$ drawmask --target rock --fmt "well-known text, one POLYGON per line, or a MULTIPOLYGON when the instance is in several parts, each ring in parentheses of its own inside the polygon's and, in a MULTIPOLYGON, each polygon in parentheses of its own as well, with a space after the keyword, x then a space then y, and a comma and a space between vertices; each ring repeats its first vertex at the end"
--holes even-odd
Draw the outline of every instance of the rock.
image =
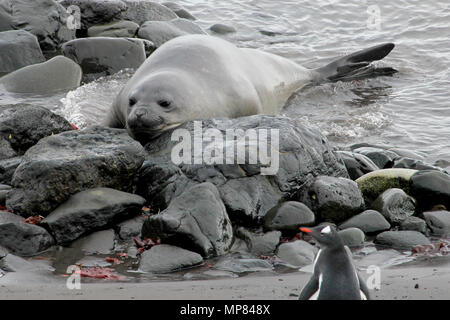
POLYGON ((98 187, 107 187, 127 192, 131 190, 135 173, 144 160, 144 151, 141 145, 130 137, 125 130, 94 126, 82 130, 68 131, 42 139, 25 153, 23 160, 14 173, 12 184, 13 188, 7 201, 7 207, 24 216, 40 214, 45 216, 75 193, 85 190, 98 187))
POLYGON ((127 240, 140 235, 141 231, 144 221, 145 216, 140 215, 138 216, 127 220, 122 222, 117 225, 117 232, 121 240, 127 240))
POLYGON ((165 2, 161 4, 167 7, 171 10, 180 18, 182 18, 190 20, 196 20, 196 18, 191 14, 183 7, 177 3, 173 2, 165 2))
POLYGON ((430 242, 422 233, 415 231, 386 231, 377 235, 374 241, 377 245, 378 244, 398 249, 405 249, 410 250, 413 246, 417 245, 430 244, 430 242))
POLYGON ((345 151, 337 151, 336 153, 340 155, 344 162, 350 177, 353 180, 355 180, 367 173, 374 171, 379 170, 378 166, 369 158, 361 154, 345 151))
POLYGON ((4 247, 12 253, 21 256, 31 256, 36 255, 50 248, 54 244, 54 240, 48 232, 43 228, 39 226, 20 222, 12 222, 0 224, 0 245, 4 247))
POLYGON ((344 244, 345 245, 350 247, 355 246, 362 246, 365 240, 365 235, 363 231, 359 229, 354 227, 350 227, 340 231, 338 233, 342 240, 344 244))
POLYGON ((44 62, 45 60, 36 37, 32 34, 24 30, 12 30, 8 31, 0 32, 0 76, 11 72, 26 66, 29 65, 44 62))
MULTIPOLYGON (((253 227, 262 223, 262 219, 268 211, 282 201, 292 198, 299 187, 319 175, 326 175, 348 177, 344 164, 334 152, 325 137, 319 131, 307 127, 293 119, 277 116, 256 115, 232 119, 214 119, 188 122, 181 125, 178 129, 186 129, 192 137, 194 133, 194 128, 200 126, 204 136, 208 129, 215 129, 225 137, 227 130, 235 130, 238 136, 232 137, 233 141, 226 141, 228 147, 233 148, 234 164, 196 164, 191 160, 179 165, 172 163, 172 150, 177 143, 171 140, 172 131, 165 133, 146 145, 149 155, 140 170, 137 193, 152 201, 152 207, 163 210, 172 200, 192 185, 204 182, 210 182, 217 186, 231 220, 240 225, 253 227), (242 135, 261 132, 268 128, 279 133, 279 147, 272 146, 269 165, 237 163, 236 159, 237 151, 248 149, 249 145, 242 142, 242 135)), ((214 143, 203 139, 203 150, 214 147, 214 143)))
POLYGON ((395 153, 400 157, 404 157, 412 159, 420 160, 424 160, 424 156, 421 155, 421 154, 414 152, 410 150, 399 148, 389 148, 388 151, 391 151, 395 153))
POLYGON ((17 156, 17 154, 11 146, 8 140, 4 138, 0 137, 0 161, 6 159, 12 158, 17 156))
POLYGON ((382 214, 377 211, 373 210, 367 210, 347 220, 338 226, 341 229, 345 229, 354 227, 359 229, 368 234, 379 233, 379 232, 389 230, 391 226, 387 220, 386 220, 382 214))
POLYGON ((381 194, 388 189, 393 188, 398 188, 404 190, 408 195, 410 192, 410 180, 413 175, 419 171, 410 169, 395 168, 397 169, 385 169, 379 170, 366 174, 355 181, 358 185, 364 196, 365 201, 368 206, 381 194))
POLYGON ((405 157, 397 158, 394 162, 393 168, 403 168, 419 170, 432 170, 443 171, 441 168, 427 164, 420 160, 413 159, 405 157))
POLYGON ((80 84, 82 73, 80 66, 78 65, 70 59, 62 56, 57 56, 45 62, 31 65, 19 69, 0 78, 0 86, 3 86, 7 91, 17 93, 40 94, 46 94, 64 90, 69 90, 78 87, 80 84))
POLYGON ((436 166, 447 170, 447 172, 450 167, 450 161, 443 159, 442 159, 435 161, 436 162, 432 165, 435 166, 436 166))
POLYGON ((16 169, 20 164, 22 160, 22 156, 17 156, 8 159, 0 160, 0 183, 11 185, 12 177, 16 169))
POLYGON ((214 265, 215 269, 237 273, 252 272, 271 271, 274 269, 271 263, 267 261, 259 259, 243 258, 225 258, 224 260, 220 261, 214 265))
POLYGON ((207 182, 192 187, 188 189, 172 201, 168 207, 160 214, 149 217, 144 223, 142 230, 142 237, 155 238, 160 238, 164 243, 173 244, 199 253, 206 257, 223 255, 228 251, 232 244, 233 240, 233 233, 231 223, 229 219, 224 205, 220 198, 217 188, 212 184, 207 182))
POLYGON ((84 75, 87 80, 93 80, 99 77, 113 74, 123 69, 128 68, 136 69, 146 60, 145 48, 143 42, 133 39, 116 38, 106 37, 94 37, 90 38, 76 39, 66 43, 62 47, 62 53, 67 57, 71 59, 81 66, 84 75))
POLYGON ((179 18, 173 20, 167 21, 146 21, 140 28, 138 32, 139 38, 147 39, 153 42, 156 47, 160 47, 164 43, 170 40, 179 36, 191 34, 206 34, 203 30, 190 20, 179 18))
POLYGON ((107 230, 97 231, 77 240, 71 244, 71 247, 76 248, 80 248, 84 252, 88 254, 107 254, 111 253, 114 248, 115 242, 115 234, 113 229, 109 229, 107 230))
POLYGON ((422 219, 418 217, 412 216, 410 216, 401 222, 400 226, 400 230, 418 231, 426 235, 428 234, 427 227, 427 223, 422 219))
POLYGON ((81 0, 64 0, 60 3, 67 8, 68 6, 74 5, 80 8, 81 18, 81 30, 85 31, 90 27, 96 25, 109 23, 114 21, 123 20, 132 21, 140 25, 146 21, 152 20, 155 21, 169 20, 177 18, 177 15, 168 8, 158 3, 148 1, 134 0, 113 0, 103 1, 81 0))
POLYGON ((248 251, 256 255, 273 255, 280 241, 281 232, 277 231, 273 231, 261 234, 256 234, 249 231, 241 227, 236 230, 235 235, 245 241, 247 245, 248 251))
POLYGON ((441 236, 450 234, 450 212, 445 210, 442 210, 438 211, 431 211, 425 212, 423 213, 425 220, 427 224, 430 228, 433 234, 441 236))
POLYGON ((236 29, 232 26, 227 25, 218 23, 213 25, 208 29, 218 34, 222 34, 235 33, 236 31, 236 29))
MULTIPOLYGON (((4 206, 8 192, 11 190, 11 186, 2 184, 0 184, 0 205, 2 205, 4 206)), ((0 217, 0 222, 1 220, 1 215, 0 217)))
POLYGON ((13 213, 12 213, 5 211, 0 211, 0 225, 4 224, 13 223, 18 223, 22 222, 22 217, 13 213))
POLYGON ((364 143, 356 143, 349 146, 344 149, 349 150, 353 152, 353 151, 360 148, 367 147, 379 149, 386 150, 392 149, 393 147, 389 145, 379 144, 373 144, 362 142, 364 143))
POLYGON ((392 188, 383 192, 372 204, 372 208, 380 212, 390 223, 394 225, 398 225, 408 217, 412 216, 415 211, 416 203, 415 199, 407 195, 403 190, 396 188, 392 188))
POLYGON ((450 175, 434 170, 423 170, 425 171, 420 171, 413 175, 411 177, 410 195, 414 197, 417 201, 419 210, 424 211, 436 205, 441 204, 450 209, 450 175))
POLYGON ((149 40, 145 39, 140 39, 136 38, 135 40, 139 41, 143 41, 142 42, 144 45, 146 56, 149 57, 156 49, 157 48, 154 43, 149 40))
POLYGON ((55 51, 64 42, 74 39, 75 35, 75 29, 70 29, 69 18, 69 14, 59 2, 52 0, 0 0, 0 16, 7 21, 0 22, 0 31, 18 29, 22 29, 28 31, 36 36, 43 51, 55 51))
POLYGON ((364 200, 362 194, 357 185, 354 181, 344 178, 340 178, 324 176, 318 176, 311 185, 301 192, 297 194, 298 200, 306 204, 311 210, 315 212, 318 218, 323 221, 338 223, 343 221, 359 213, 364 210, 364 200))
POLYGON ((18 256, 11 254, 7 254, 6 256, 0 259, 0 271, 3 270, 7 272, 21 272, 31 271, 35 272, 39 270, 47 270, 52 269, 39 264, 34 261, 30 261, 18 256))
POLYGON ((371 147, 362 147, 352 150, 356 153, 359 153, 364 155, 371 159, 380 169, 390 168, 394 165, 394 161, 399 156, 394 152, 383 149, 371 147))
POLYGON ((96 188, 79 192, 73 195, 65 202, 58 207, 53 211, 42 221, 41 225, 48 229, 56 240, 58 244, 66 244, 92 231, 126 219, 140 213, 141 209, 145 202, 145 199, 139 196, 108 188, 96 188))
POLYGON ((23 155, 29 148, 37 143, 41 139, 45 137, 67 131, 73 130, 72 126, 67 120, 60 116, 43 107, 24 104, 11 105, 0 106, 0 136, 9 142, 11 146, 18 154, 23 155))
POLYGON ((302 240, 296 240, 296 241, 284 243, 279 246, 277 252, 277 256, 284 261, 294 266, 298 267, 308 265, 313 263, 316 252, 317 253, 318 249, 307 242, 302 240))
POLYGON ((274 207, 268 211, 264 218, 264 228, 267 230, 278 230, 286 232, 298 232, 298 228, 301 226, 310 226, 314 225, 315 221, 315 216, 313 212, 304 204, 300 202, 292 201, 287 201, 274 207))
POLYGON ((8 255, 8 251, 7 249, 2 247, 1 245, 0 247, 0 269, 2 269, 1 266, 1 259, 2 259, 6 256, 8 255))
POLYGON ((122 20, 120 21, 116 21, 105 24, 99 25, 95 25, 87 29, 87 33, 89 37, 116 37, 131 38, 135 36, 140 26, 136 23, 131 21, 122 20))
POLYGON ((153 246, 150 250, 145 251, 141 255, 139 267, 139 271, 145 272, 162 273, 166 273, 171 272, 201 264, 203 260, 202 256, 197 253, 174 246, 165 244, 153 246))

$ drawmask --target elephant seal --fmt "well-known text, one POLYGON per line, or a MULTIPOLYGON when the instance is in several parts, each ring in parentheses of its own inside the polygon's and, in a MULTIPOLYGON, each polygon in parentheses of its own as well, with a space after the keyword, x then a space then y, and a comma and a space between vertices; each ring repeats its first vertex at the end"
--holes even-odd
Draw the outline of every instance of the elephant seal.
POLYGON ((310 83, 351 79, 373 75, 391 74, 397 71, 391 68, 374 68, 369 62, 382 59, 393 49, 394 45, 389 43, 366 49, 338 59, 319 69, 307 69, 285 58, 256 49, 240 48, 229 42, 219 38, 207 35, 187 35, 175 38, 160 46, 138 69, 133 76, 118 94, 106 119, 106 125, 110 127, 126 128, 131 136, 142 143, 151 140, 167 130, 189 120, 226 117, 232 118, 258 114, 275 114, 283 107, 290 96, 297 90, 310 83))

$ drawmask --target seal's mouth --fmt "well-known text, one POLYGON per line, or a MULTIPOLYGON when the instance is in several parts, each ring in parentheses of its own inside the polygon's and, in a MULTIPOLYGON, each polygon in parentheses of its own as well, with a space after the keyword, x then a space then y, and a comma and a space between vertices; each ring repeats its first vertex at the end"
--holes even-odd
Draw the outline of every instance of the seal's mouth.
POLYGON ((152 128, 143 126, 139 127, 129 127, 127 128, 129 133, 131 137, 138 141, 142 143, 146 143, 157 138, 165 132, 169 130, 173 129, 181 125, 183 123, 174 123, 170 124, 162 124, 152 128))

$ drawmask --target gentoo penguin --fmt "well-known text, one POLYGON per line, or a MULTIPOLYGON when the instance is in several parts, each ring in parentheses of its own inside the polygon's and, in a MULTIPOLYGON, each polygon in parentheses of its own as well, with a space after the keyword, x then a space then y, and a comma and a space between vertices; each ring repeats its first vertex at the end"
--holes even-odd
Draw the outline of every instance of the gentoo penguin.
POLYGON ((299 300, 365 300, 369 299, 369 291, 363 280, 359 275, 353 263, 350 250, 343 243, 335 228, 329 225, 320 225, 313 228, 300 228, 301 231, 310 235, 319 243, 320 249, 315 258, 314 263, 313 275, 300 294, 299 300))

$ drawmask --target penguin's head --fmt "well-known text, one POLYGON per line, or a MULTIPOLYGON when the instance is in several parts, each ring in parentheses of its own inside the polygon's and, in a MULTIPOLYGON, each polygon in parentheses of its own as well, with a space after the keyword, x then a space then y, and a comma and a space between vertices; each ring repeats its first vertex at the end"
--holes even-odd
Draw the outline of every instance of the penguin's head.
POLYGON ((331 225, 320 225, 313 228, 300 227, 300 231, 301 231, 310 235, 318 242, 321 247, 332 247, 341 245, 342 241, 339 236, 335 227, 331 225))

